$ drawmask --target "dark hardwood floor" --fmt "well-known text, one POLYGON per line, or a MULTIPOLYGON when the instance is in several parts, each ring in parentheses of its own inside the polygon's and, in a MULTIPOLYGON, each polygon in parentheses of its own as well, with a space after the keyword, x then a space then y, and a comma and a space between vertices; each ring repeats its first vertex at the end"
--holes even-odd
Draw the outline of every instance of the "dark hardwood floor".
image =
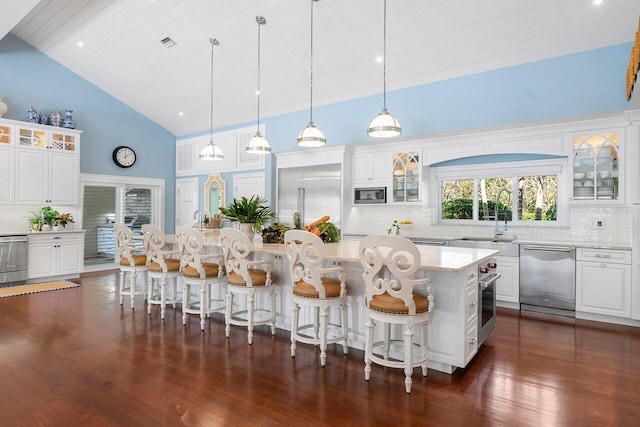
POLYGON ((411 396, 404 393, 403 371, 374 366, 370 383, 363 379, 363 352, 352 350, 344 357, 339 346, 330 346, 326 369, 320 367, 316 348, 300 343, 295 360, 290 357, 288 332, 280 330, 274 338, 267 327, 257 328, 252 347, 246 344, 246 330, 233 326, 230 339, 225 339, 223 317, 213 317, 202 334, 196 316, 183 328, 179 310, 168 309, 166 320, 161 322, 157 306, 149 317, 141 298, 134 309, 118 304, 116 272, 83 274, 78 288, 0 299, 0 426, 118 426, 313 425, 418 425, 465 426, 488 425, 527 426, 577 425, 632 426, 640 424, 640 330, 622 327, 597 328, 591 323, 570 324, 519 316, 514 311, 500 310, 496 329, 469 367, 450 376, 431 370, 425 379, 416 368, 411 396))

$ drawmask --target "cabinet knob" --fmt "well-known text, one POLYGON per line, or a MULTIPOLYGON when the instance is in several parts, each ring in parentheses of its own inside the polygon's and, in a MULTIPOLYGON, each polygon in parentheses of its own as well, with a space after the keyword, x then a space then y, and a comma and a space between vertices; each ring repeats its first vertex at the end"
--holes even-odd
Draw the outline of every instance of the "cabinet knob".
POLYGON ((475 301, 471 301, 469 305, 472 307, 476 306, 477 304, 477 302, 475 301))
POLYGON ((477 338, 475 337, 471 337, 473 338, 470 338, 468 342, 470 343, 468 344, 475 344, 477 340, 477 338))

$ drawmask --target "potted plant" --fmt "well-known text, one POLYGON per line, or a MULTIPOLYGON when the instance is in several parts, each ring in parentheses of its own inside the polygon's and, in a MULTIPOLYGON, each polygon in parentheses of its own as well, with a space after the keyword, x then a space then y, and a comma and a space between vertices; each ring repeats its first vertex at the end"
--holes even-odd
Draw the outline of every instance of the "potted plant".
POLYGON ((67 213, 58 214, 53 220, 54 225, 54 229, 56 225, 61 226, 66 229, 67 224, 72 223, 74 223, 74 220, 71 214, 67 212, 67 213))
POLYGON ((30 231, 35 232, 40 231, 43 223, 43 219, 41 213, 42 212, 33 212, 32 210, 30 217, 28 218, 30 226, 30 231))
POLYGON ((49 206, 41 207, 41 214, 43 223, 42 228, 43 231, 49 231, 53 225, 55 219, 60 213, 49 206))
POLYGON ((234 198, 231 204, 226 208, 218 208, 226 219, 240 223, 239 229, 245 233, 252 239, 255 231, 258 231, 275 219, 275 213, 270 206, 266 205, 266 200, 260 198, 257 194, 249 198, 242 196, 240 199, 234 198))

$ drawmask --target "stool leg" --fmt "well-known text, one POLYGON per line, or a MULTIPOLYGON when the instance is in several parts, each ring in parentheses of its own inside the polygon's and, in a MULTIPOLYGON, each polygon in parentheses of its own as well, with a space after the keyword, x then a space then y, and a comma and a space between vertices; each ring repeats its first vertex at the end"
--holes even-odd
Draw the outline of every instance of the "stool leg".
POLYGON ((276 331, 276 296, 275 287, 271 292, 271 327, 272 335, 275 335, 276 331))
POLYGON ((314 310, 314 336, 316 339, 319 338, 319 307, 315 307, 314 310))
POLYGON ((124 271, 121 270, 119 274, 119 278, 120 278, 119 282, 120 286, 120 295, 119 299, 120 305, 123 305, 123 302, 124 298, 123 293, 125 288, 124 285, 124 278, 125 274, 124 271))
POLYGON ((413 368, 413 337, 414 335, 413 324, 407 324, 403 332, 404 338, 404 349, 405 365, 404 369, 405 377, 405 385, 406 393, 410 395, 411 391, 412 379, 411 379, 413 368))
POLYGON ((173 289, 173 307, 175 310, 176 306, 176 301, 178 300, 177 283, 178 279, 175 277, 174 276, 172 285, 173 289))
POLYGON ((368 381, 370 380, 371 368, 371 359, 373 344, 373 338, 375 323, 370 317, 365 325, 365 366, 364 370, 365 376, 365 380, 368 381))
POLYGON ((428 340, 427 342, 428 334, 428 322, 424 322, 421 326, 422 330, 422 357, 424 361, 422 365, 422 373, 426 378, 428 371, 429 354, 428 347, 428 340))
POLYGON ((390 324, 386 322, 384 324, 384 349, 383 356, 385 360, 389 360, 390 344, 390 324))
POLYGON ((161 287, 160 292, 161 318, 163 321, 165 317, 166 295, 166 289, 168 284, 168 280, 166 276, 165 277, 164 276, 160 285, 161 287))
POLYGON ((348 352, 348 314, 346 302, 341 305, 341 327, 344 335, 344 339, 342 347, 343 347, 343 353, 346 355, 348 352))
POLYGON ((152 306, 151 302, 153 299, 153 280, 154 280, 152 276, 148 275, 147 280, 149 282, 147 288, 148 292, 147 297, 148 304, 147 305, 147 309, 148 315, 151 315, 151 306, 152 306))
POLYGON ((229 338, 233 306, 233 295, 232 293, 228 288, 226 296, 225 319, 225 334, 226 338, 229 338))
POLYGON ((320 358, 321 366, 324 367, 326 363, 327 333, 327 317, 328 319, 327 307, 323 305, 320 309, 319 317, 320 323, 319 337, 320 341, 320 358))
POLYGON ((182 310, 183 314, 182 317, 183 325, 186 325, 188 313, 185 311, 189 308, 190 302, 190 284, 184 283, 183 288, 183 305, 182 310))
POLYGON ((296 336, 298 331, 299 313, 300 308, 295 301, 292 306, 292 314, 291 337, 291 357, 295 357, 296 345, 296 336))
POLYGON ((137 279, 137 275, 135 270, 134 269, 131 273, 130 280, 131 303, 131 308, 134 309, 135 307, 136 284, 137 279))
POLYGON ((201 331, 204 331, 206 322, 205 320, 206 318, 205 312, 206 302, 206 297, 207 291, 206 286, 205 284, 201 284, 200 289, 200 321, 201 331))
POLYGON ((252 288, 247 295, 247 306, 248 314, 247 318, 248 338, 248 344, 250 345, 252 344, 254 324, 255 299, 255 292, 252 288))

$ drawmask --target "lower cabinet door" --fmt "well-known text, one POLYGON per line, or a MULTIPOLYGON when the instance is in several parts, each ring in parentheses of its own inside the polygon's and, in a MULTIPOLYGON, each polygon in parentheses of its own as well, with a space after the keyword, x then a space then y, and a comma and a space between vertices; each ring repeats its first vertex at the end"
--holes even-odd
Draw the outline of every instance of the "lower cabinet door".
POLYGON ((496 283, 496 297, 497 301, 502 301, 515 303, 519 303, 519 259, 516 257, 503 257, 497 256, 497 273, 501 274, 501 276, 496 283))
POLYGON ((56 271, 57 248, 54 248, 54 243, 32 243, 28 245, 28 279, 46 277, 54 275, 56 271))
POLYGON ((621 317, 631 318, 631 266, 624 264, 589 262, 577 262, 576 281, 576 310, 584 312, 621 317))
POLYGON ((59 254, 59 266, 58 274, 63 275, 81 272, 81 264, 82 260, 80 254, 82 241, 78 241, 76 242, 66 242, 63 244, 58 245, 57 250, 59 254))

